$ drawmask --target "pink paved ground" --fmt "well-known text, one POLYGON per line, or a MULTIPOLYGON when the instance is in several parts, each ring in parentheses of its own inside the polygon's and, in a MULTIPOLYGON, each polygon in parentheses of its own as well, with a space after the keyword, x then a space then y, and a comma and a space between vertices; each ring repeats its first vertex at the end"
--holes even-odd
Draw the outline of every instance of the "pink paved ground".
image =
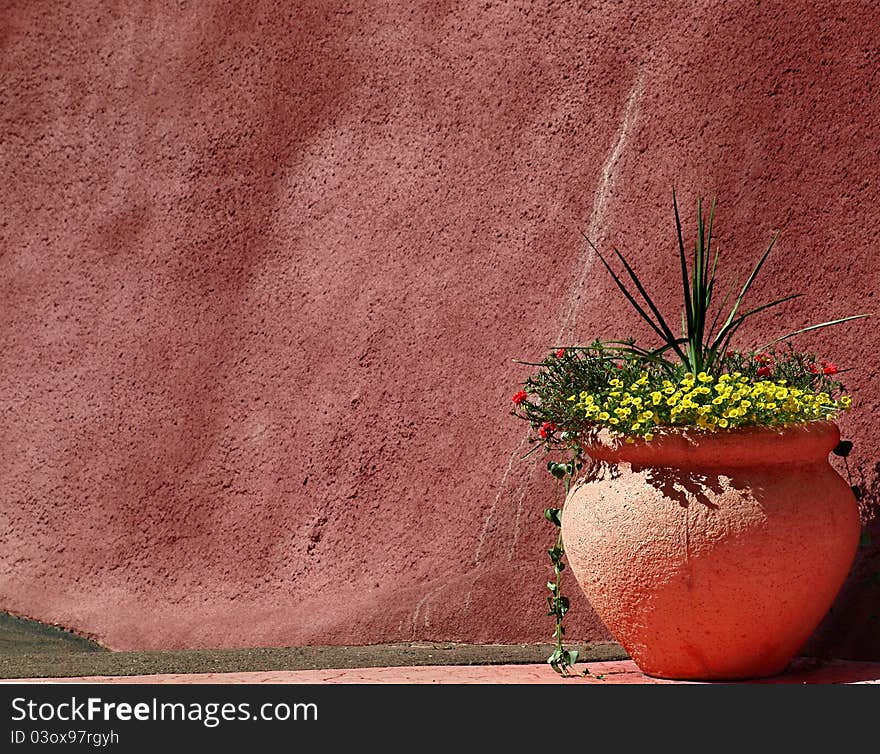
MULTIPOLYGON (((880 8, 870 3, 694 2, 603 0, 594 3, 265 0, 249 2, 53 3, 0 1, 0 249, 0 609, 73 628, 118 649, 377 643, 418 639, 516 643, 550 638, 543 604, 551 532, 540 514, 553 490, 537 454, 523 462, 525 427, 506 412, 526 371, 512 359, 539 359, 555 345, 645 333, 579 234, 627 252, 666 310, 679 296, 669 187, 676 182, 690 227, 697 191, 720 196, 716 227, 726 270, 740 278, 776 227, 783 233, 750 302, 757 304, 797 290, 808 294, 742 330, 741 347, 818 320, 879 309, 880 100, 877 96, 880 8)), ((880 326, 863 319, 829 334, 809 333, 799 343, 846 368, 856 408, 842 423, 856 444, 851 463, 878 497, 880 326)), ((862 585, 875 571, 880 537, 875 536, 822 634, 837 656, 880 657, 876 589, 862 585)), ((570 638, 609 638, 583 599, 571 588, 570 638)))
MULTIPOLYGON (((392 667, 357 669, 338 669, 179 675, 175 674, 138 676, 105 676, 51 679, 25 679, 17 682, 55 683, 80 682, 97 683, 226 684, 448 684, 668 684, 681 682, 651 678, 641 673, 632 661, 590 663, 591 676, 563 679, 546 665, 449 666, 392 667)), ((758 681, 762 683, 813 684, 847 684, 880 683, 880 664, 838 661, 816 665, 801 661, 792 671, 784 675, 758 681)))

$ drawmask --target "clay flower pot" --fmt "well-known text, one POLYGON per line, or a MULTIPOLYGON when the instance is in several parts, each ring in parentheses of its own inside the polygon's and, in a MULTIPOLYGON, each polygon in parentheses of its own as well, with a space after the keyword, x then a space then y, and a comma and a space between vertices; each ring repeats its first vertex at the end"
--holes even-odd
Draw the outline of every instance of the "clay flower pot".
POLYGON ((645 674, 666 678, 711 680, 757 678, 782 672, 828 611, 854 560, 861 531, 857 503, 848 483, 829 465, 828 455, 839 441, 839 431, 832 422, 815 422, 778 429, 760 428, 713 433, 682 429, 658 433, 651 442, 624 443, 603 433, 583 444, 594 463, 591 474, 571 490, 562 513, 562 537, 571 569, 600 618, 645 674))

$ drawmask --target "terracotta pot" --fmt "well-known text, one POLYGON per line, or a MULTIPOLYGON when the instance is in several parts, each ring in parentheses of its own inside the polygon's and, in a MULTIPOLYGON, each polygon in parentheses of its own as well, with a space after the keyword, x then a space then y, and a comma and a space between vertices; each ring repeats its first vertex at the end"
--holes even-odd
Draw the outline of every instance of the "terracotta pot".
POLYGON ((666 678, 707 680, 755 678, 781 673, 827 613, 853 562, 861 532, 857 504, 848 483, 829 465, 828 456, 839 440, 838 428, 831 422, 814 422, 778 430, 752 429, 710 434, 693 430, 668 430, 649 442, 622 443, 603 433, 583 446, 594 462, 591 474, 572 489, 563 507, 562 532, 569 565, 597 614, 645 674, 666 678))

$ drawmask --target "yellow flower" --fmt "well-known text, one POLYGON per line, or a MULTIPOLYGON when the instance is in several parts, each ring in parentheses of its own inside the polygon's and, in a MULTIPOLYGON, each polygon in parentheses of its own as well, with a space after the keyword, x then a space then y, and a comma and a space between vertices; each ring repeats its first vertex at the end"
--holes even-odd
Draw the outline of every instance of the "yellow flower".
POLYGON ((716 378, 705 372, 683 375, 677 383, 667 379, 654 381, 650 374, 644 372, 627 388, 620 379, 609 380, 608 389, 592 395, 587 389, 566 397, 568 402, 574 402, 573 412, 587 420, 611 428, 615 434, 629 437, 654 435, 647 430, 655 426, 697 426, 705 430, 722 430, 741 426, 790 424, 829 418, 852 407, 852 397, 843 395, 835 399, 827 392, 814 394, 807 389, 789 387, 784 380, 765 379, 752 383, 740 373, 724 374, 716 378))

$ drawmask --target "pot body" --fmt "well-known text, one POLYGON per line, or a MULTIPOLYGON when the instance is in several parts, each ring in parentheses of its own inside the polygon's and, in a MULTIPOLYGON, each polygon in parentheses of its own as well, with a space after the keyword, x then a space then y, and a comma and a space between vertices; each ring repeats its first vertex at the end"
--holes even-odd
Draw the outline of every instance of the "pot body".
POLYGON ((826 614, 852 566, 861 533, 858 506, 849 484, 831 467, 827 456, 840 439, 837 427, 829 422, 814 422, 781 430, 753 429, 716 433, 670 430, 651 441, 623 444, 601 434, 584 445, 594 462, 591 474, 571 490, 562 513, 562 534, 569 565, 597 614, 645 674, 666 678, 714 680, 764 677, 782 672, 826 614))

